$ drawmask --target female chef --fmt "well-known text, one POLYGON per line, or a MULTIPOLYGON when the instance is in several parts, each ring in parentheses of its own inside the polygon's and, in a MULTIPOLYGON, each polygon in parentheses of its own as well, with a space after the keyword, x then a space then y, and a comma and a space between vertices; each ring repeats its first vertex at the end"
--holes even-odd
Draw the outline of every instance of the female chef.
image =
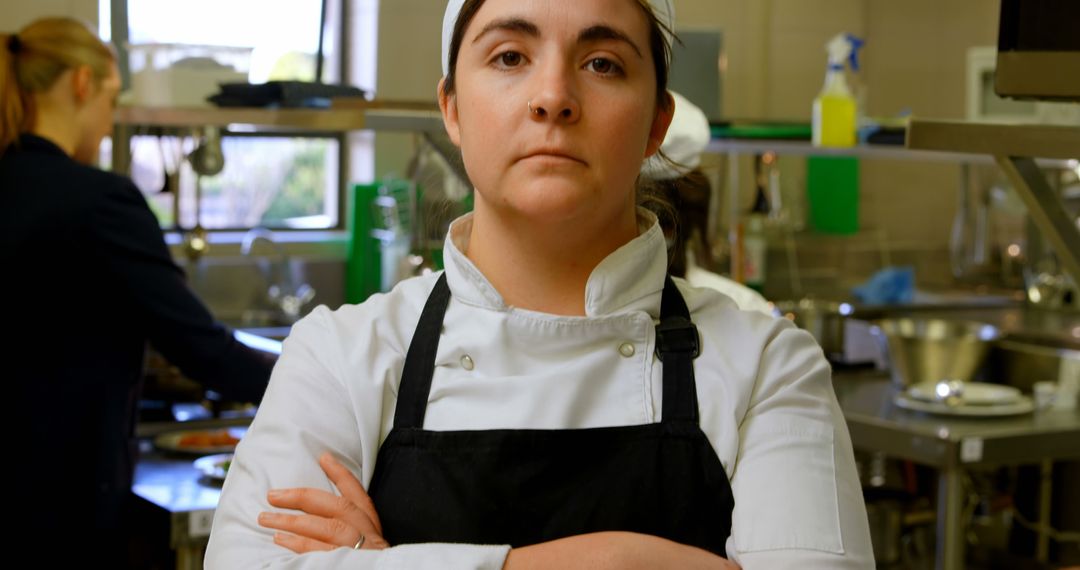
POLYGON ((182 270, 173 262, 156 218, 130 179, 94 168, 100 143, 112 128, 114 106, 121 84, 114 53, 84 23, 68 18, 42 18, 11 34, 0 34, 0 240, 0 296, 5 302, 3 363, 6 399, 15 414, 10 431, 16 447, 11 454, 34 474, 23 479, 8 508, 20 516, 14 542, 42 556, 42 565, 125 567, 128 561, 128 533, 133 522, 131 485, 137 457, 134 433, 147 341, 189 376, 235 400, 259 401, 268 381, 274 359, 241 345, 214 318, 187 285, 182 270))
POLYGON ((850 442, 830 381, 829 367, 812 337, 780 319, 738 308, 720 293, 676 284, 668 277, 665 239, 654 215, 636 206, 636 180, 643 160, 659 148, 673 111, 666 87, 671 6, 668 0, 450 0, 444 21, 444 75, 437 92, 447 133, 460 149, 476 193, 475 211, 452 224, 444 247, 446 272, 406 281, 360 305, 318 309, 293 328, 252 428, 239 446, 217 512, 206 558, 207 567, 371 568, 678 567, 696 568, 872 568, 869 533, 850 442))

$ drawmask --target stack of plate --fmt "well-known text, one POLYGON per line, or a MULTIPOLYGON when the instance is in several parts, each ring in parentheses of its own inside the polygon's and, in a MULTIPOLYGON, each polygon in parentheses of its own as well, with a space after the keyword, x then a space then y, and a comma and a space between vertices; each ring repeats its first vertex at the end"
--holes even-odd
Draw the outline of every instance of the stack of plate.
POLYGON ((225 453, 202 457, 194 461, 193 464, 200 472, 212 482, 223 483, 233 460, 235 454, 229 453, 225 453))
POLYGON ((963 383, 961 396, 958 404, 950 405, 940 398, 936 390, 936 383, 926 382, 912 386, 895 396, 895 402, 899 407, 911 410, 944 415, 983 417, 1005 416, 1029 413, 1035 409, 1031 398, 1023 395, 1017 388, 995 384, 972 382, 963 383))

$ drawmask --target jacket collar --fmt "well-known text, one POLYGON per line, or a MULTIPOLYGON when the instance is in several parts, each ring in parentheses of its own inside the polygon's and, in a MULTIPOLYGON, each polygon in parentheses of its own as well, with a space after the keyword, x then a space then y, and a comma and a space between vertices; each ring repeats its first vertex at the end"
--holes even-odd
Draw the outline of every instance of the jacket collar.
MULTIPOLYGON (((643 309, 655 317, 659 312, 659 301, 667 270, 666 242, 655 215, 639 207, 638 214, 639 235, 603 259, 591 273, 586 285, 585 311, 588 318, 643 309)), ((488 280, 464 253, 467 249, 472 223, 472 214, 467 214, 452 222, 444 246, 444 259, 449 286, 455 298, 472 305, 495 310, 506 311, 511 309, 488 280)))
POLYGON ((6 151, 6 153, 21 152, 27 152, 57 155, 67 157, 68 155, 56 144, 50 140, 30 133, 22 133, 19 137, 6 151))

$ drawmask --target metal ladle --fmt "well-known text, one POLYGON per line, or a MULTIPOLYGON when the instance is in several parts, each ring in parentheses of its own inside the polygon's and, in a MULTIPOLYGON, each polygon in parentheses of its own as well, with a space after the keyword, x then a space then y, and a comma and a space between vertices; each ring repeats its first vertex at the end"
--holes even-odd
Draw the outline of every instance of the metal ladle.
POLYGON ((224 158, 221 143, 221 133, 218 127, 208 126, 203 128, 201 140, 198 145, 187 157, 196 175, 195 215, 196 219, 195 227, 185 236, 184 244, 186 256, 194 262, 206 254, 209 249, 208 232, 201 224, 201 208, 202 186, 201 180, 203 176, 213 176, 220 173, 224 167, 224 158))

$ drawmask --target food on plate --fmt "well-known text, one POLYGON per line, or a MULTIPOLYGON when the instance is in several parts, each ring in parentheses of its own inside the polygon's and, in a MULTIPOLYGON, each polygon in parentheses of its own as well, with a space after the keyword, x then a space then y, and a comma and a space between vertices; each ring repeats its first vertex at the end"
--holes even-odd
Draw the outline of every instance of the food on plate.
POLYGON ((226 430, 216 430, 214 431, 207 431, 193 432, 186 434, 179 439, 178 444, 179 447, 201 448, 212 447, 219 447, 235 445, 239 442, 239 438, 233 436, 226 430))

